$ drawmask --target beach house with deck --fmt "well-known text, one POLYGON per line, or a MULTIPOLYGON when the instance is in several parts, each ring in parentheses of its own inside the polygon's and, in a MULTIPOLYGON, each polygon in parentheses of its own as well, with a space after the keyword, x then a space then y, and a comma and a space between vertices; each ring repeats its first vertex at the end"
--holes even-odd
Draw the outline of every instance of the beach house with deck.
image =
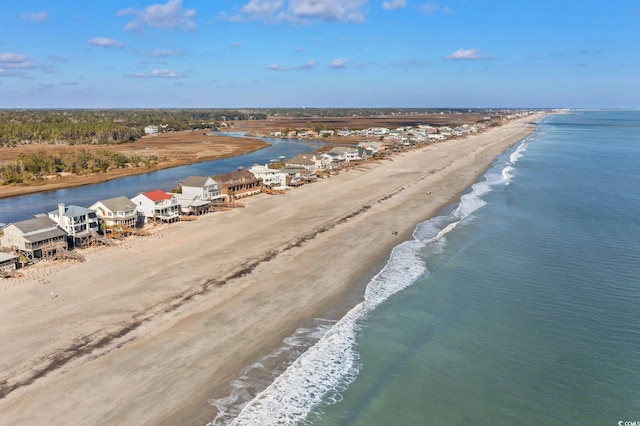
POLYGON ((67 206, 63 203, 58 203, 58 209, 48 213, 49 217, 58 223, 59 227, 65 230, 67 234, 69 247, 81 246, 99 231, 99 221, 95 211, 87 208, 75 205, 71 205, 67 206))
POLYGON ((233 172, 221 175, 215 177, 215 180, 220 183, 222 191, 227 201, 231 201, 240 198, 261 193, 261 188, 260 181, 248 170, 242 169, 233 172))
POLYGON ((223 201, 224 197, 219 182, 208 176, 188 176, 181 185, 181 193, 184 195, 193 196, 201 200, 209 201, 213 203, 219 203, 223 201))
POLYGON ((88 208, 95 212, 101 225, 104 230, 110 230, 129 227, 134 227, 138 224, 139 216, 134 202, 125 196, 120 196, 98 201, 88 208))
POLYGON ((254 164, 249 170, 255 177, 261 181, 263 185, 278 189, 279 188, 286 188, 286 174, 277 169, 273 169, 269 168, 267 164, 263 165, 254 164))
POLYGON ((5 249, 17 252, 32 260, 53 255, 58 251, 67 249, 67 233, 59 226, 57 222, 46 215, 40 214, 30 219, 8 224, 3 229, 3 234, 0 238, 0 245, 5 249))
POLYGON ((144 223, 155 222, 159 222, 172 223, 180 220, 180 206, 175 194, 165 192, 159 189, 139 194, 130 200, 136 205, 136 210, 144 219, 144 223))

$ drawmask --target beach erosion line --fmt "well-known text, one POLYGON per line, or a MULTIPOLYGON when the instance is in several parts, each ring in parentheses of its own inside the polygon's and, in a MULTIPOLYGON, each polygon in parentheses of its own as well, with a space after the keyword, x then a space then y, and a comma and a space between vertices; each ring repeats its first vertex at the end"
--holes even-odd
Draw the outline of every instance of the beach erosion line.
POLYGON ((526 150, 527 142, 525 137, 504 162, 491 169, 461 197, 457 207, 449 213, 434 217, 417 225, 412 237, 393 248, 390 258, 381 270, 370 280, 365 289, 364 300, 353 308, 330 328, 318 340, 293 362, 267 387, 258 393, 250 400, 240 401, 240 394, 246 396, 251 392, 246 382, 239 381, 237 390, 233 389, 231 396, 210 401, 218 408, 218 413, 209 426, 230 424, 234 426, 261 424, 280 424, 284 425, 311 424, 314 418, 321 417, 323 400, 330 404, 342 400, 342 393, 356 378, 361 367, 356 346, 356 336, 362 322, 369 314, 390 297, 417 282, 419 278, 430 274, 423 259, 434 253, 441 253, 446 243, 446 235, 455 229, 462 222, 473 219, 475 213, 486 204, 483 197, 498 186, 507 186, 513 176, 505 174, 505 170, 515 171, 514 165, 526 150), (235 414, 234 419, 228 420, 231 414, 235 414))
MULTIPOLYGON (((400 154, 406 159, 386 163, 392 169, 377 177, 373 186, 385 184, 387 189, 381 194, 379 188, 373 191, 369 187, 367 194, 379 194, 373 197, 357 197, 349 192, 358 190, 357 186, 341 190, 331 182, 331 186, 321 183, 302 188, 287 195, 309 203, 315 198, 302 193, 315 194, 318 197, 326 196, 338 205, 330 208, 316 205, 318 209, 325 208, 319 213, 314 208, 308 208, 311 212, 301 211, 296 214, 302 222, 308 221, 311 225, 296 224, 286 220, 288 227, 282 233, 274 232, 280 242, 270 240, 264 244, 255 244, 252 250, 239 251, 243 260, 239 264, 238 260, 240 257, 232 255, 239 252, 231 252, 231 256, 220 263, 221 266, 227 266, 220 278, 212 278, 210 272, 206 273, 210 276, 204 280, 202 274, 190 275, 201 277, 195 287, 192 285, 175 296, 176 285, 171 296, 149 304, 129 317, 134 319, 123 322, 119 316, 117 322, 98 329, 96 333, 74 335, 75 343, 61 347, 72 350, 67 355, 72 355, 76 351, 76 357, 61 358, 67 365, 51 364, 55 368, 43 371, 38 380, 35 378, 31 382, 23 378, 28 377, 30 371, 37 370, 34 361, 50 359, 51 352, 45 353, 35 350, 35 353, 40 355, 23 364, 16 371, 15 366, 10 371, 14 373, 11 377, 22 378, 22 383, 36 384, 33 386, 14 387, 12 392, 3 400, 5 407, 3 410, 7 415, 16 414, 15 419, 24 418, 25 412, 33 416, 33 410, 28 409, 39 402, 50 403, 59 399, 53 390, 67 389, 70 401, 78 402, 79 394, 84 398, 90 382, 108 375, 109 368, 104 366, 126 353, 131 354, 126 348, 132 347, 139 351, 149 340, 149 333, 155 340, 154 343, 166 343, 160 336, 171 326, 180 323, 180 318, 186 318, 197 325, 199 320, 190 318, 193 309, 191 307, 195 301, 195 313, 210 312, 203 306, 211 303, 211 297, 215 297, 218 288, 232 287, 231 295, 225 294, 226 301, 233 301, 228 308, 217 306, 218 313, 237 315, 231 310, 239 306, 238 299, 254 308, 256 295, 271 284, 275 290, 269 294, 273 299, 262 299, 266 310, 270 310, 270 316, 277 316, 279 307, 296 308, 292 311, 285 309, 283 313, 287 318, 275 318, 277 321, 256 331, 256 335, 273 328, 282 330, 263 338, 265 340, 258 344, 247 338, 247 342, 238 342, 242 337, 235 337, 230 332, 219 338, 221 347, 234 342, 235 346, 227 348, 232 353, 219 357, 223 358, 217 366, 226 372, 219 374, 212 365, 213 373, 203 374, 201 371, 179 371, 177 364, 163 369, 162 373, 170 373, 176 387, 183 390, 178 393, 182 397, 175 399, 157 392, 142 395, 141 387, 148 388, 148 384, 154 381, 160 370, 148 367, 148 373, 132 369, 132 373, 145 381, 146 385, 134 386, 128 393, 121 388, 122 382, 113 383, 107 380, 102 386, 112 396, 118 395, 117 399, 123 403, 117 416, 101 416, 100 412, 110 407, 105 407, 99 411, 91 401, 84 401, 77 408, 84 408, 74 413, 62 412, 62 408, 53 411, 41 418, 51 418, 68 421, 91 412, 98 423, 108 424, 108 420, 123 419, 141 424, 169 417, 184 406, 190 405, 195 398, 206 397, 200 390, 204 382, 212 383, 212 375, 216 377, 211 385, 213 388, 223 384, 233 376, 233 371, 238 371, 242 365, 249 364, 256 354, 264 353, 264 348, 276 346, 283 335, 285 336, 297 326, 302 318, 324 311, 334 301, 349 288, 348 282, 352 282, 354 277, 366 270, 369 260, 355 264, 350 263, 359 258, 349 252, 347 259, 340 260, 342 251, 351 250, 361 244, 372 244, 375 241, 375 247, 363 246, 362 256, 371 256, 375 252, 380 257, 379 248, 390 247, 398 240, 391 236, 390 230, 397 229, 406 234, 417 223, 425 219, 410 213, 405 217, 398 217, 397 208, 404 204, 406 197, 424 204, 425 193, 421 193, 419 201, 415 192, 420 192, 421 188, 414 188, 410 195, 404 195, 399 201, 395 195, 406 193, 407 189, 417 182, 423 185, 422 181, 451 167, 465 167, 466 175, 459 178, 468 181, 472 177, 476 178, 486 168, 487 164, 467 170, 468 166, 475 162, 475 157, 483 149, 482 146, 467 148, 450 158, 439 167, 427 170, 424 168, 406 172, 401 168, 409 164, 406 158, 414 156, 414 153, 400 154), (319 290, 307 286, 318 286, 317 276, 306 276, 299 269, 328 266, 331 262, 341 261, 344 268, 350 266, 353 271, 342 272, 335 277, 336 283, 319 290), (282 282, 282 277, 273 276, 275 270, 268 270, 276 267, 289 273, 288 280, 300 280, 294 288, 291 283, 282 282), (379 230, 379 235, 371 235, 372 231, 360 229, 364 223, 376 217, 370 215, 381 213, 378 219, 370 225, 379 230), (324 264, 316 256, 322 246, 330 246, 335 252, 330 254, 324 264), (73 389, 71 383, 77 383, 74 380, 65 380, 66 376, 73 378, 80 376, 89 383, 78 387, 77 391, 73 389), (150 332, 152 323, 166 319, 170 324, 159 327, 160 330, 150 332), (234 360, 233 348, 240 348, 248 353, 234 360), (340 208, 341 202, 355 199, 346 212, 340 208), (335 243, 343 234, 352 237, 352 241, 335 243), (342 198, 330 194, 332 187, 334 192, 346 191, 342 198), (187 372, 185 381, 172 376, 187 372), (26 404, 22 415, 14 408, 26 404), (160 409, 156 400, 165 398, 160 409), (98 362, 101 358, 109 357, 109 362, 98 362), (389 185, 388 181, 401 182, 399 185, 389 185), (302 301, 294 303, 290 300, 299 297, 302 301), (291 291, 290 297, 283 296, 286 291, 291 291), (151 411, 145 407, 155 406, 157 408, 151 411), (265 266, 275 260, 277 265, 265 266), (20 397, 27 394, 30 401, 20 397), (89 350, 92 344, 101 345, 89 350), (284 232, 290 228, 297 232, 284 232), (305 247, 303 250, 293 250, 300 247, 305 247), (300 262, 298 266, 290 263, 300 262), (300 305, 288 307, 287 304, 300 305), (340 232, 328 232, 340 229, 340 232), (114 351, 115 347, 122 350, 114 351), (322 242, 317 239, 322 236, 322 242), (254 272, 259 271, 258 277, 254 272)), ((465 188, 461 186, 453 192, 451 190, 428 196, 434 203, 434 211, 454 200, 450 199, 465 188)), ((253 315, 255 318, 239 318, 244 313, 253 312, 247 308, 231 320, 242 323, 242 326, 255 325, 264 320, 259 311, 253 315)), ((253 205, 272 208, 275 202, 263 197, 248 201, 247 210, 250 210, 253 205)), ((251 213, 238 212, 234 217, 222 223, 220 232, 223 232, 224 226, 230 226, 232 219, 237 219, 241 213, 245 217, 251 213)), ((363 172, 359 183, 363 184, 376 175, 370 171, 363 172)), ((165 347, 161 345, 152 349, 166 355, 176 347, 165 347)), ((354 176, 340 176, 330 180, 340 180, 341 185, 354 180, 354 176)), ((130 264, 123 265, 123 271, 118 272, 125 275, 136 271, 130 264)), ((69 268, 63 278, 68 279, 74 275, 70 273, 83 266, 69 268)), ((171 244, 154 244, 156 250, 169 249, 171 244)), ((52 285, 61 285, 62 277, 52 276, 52 285)), ((242 232, 247 223, 241 223, 231 231, 242 232)), ((198 339, 198 349, 205 351, 204 358, 207 356, 205 344, 198 339)), ((234 324, 215 324, 222 329, 232 329, 234 324)), ((4 379, 5 385, 11 385, 18 380, 4 379)), ((195 327, 203 338, 207 333, 195 327)), ((110 261, 109 256, 101 256, 101 260, 110 261)), ((170 261, 163 268, 174 266, 170 261)), ((419 154, 428 159, 429 153, 419 154)), ((188 230, 187 224, 180 224, 185 227, 182 231, 188 230)), ((69 404, 60 404, 60 407, 68 407, 69 404)), ((159 254, 163 261, 167 256, 159 254)), ((180 253, 171 253, 172 258, 180 253)), ((179 341, 181 336, 172 337, 179 341)), ((380 169, 377 165, 372 170, 380 169)), ((421 211, 419 215, 428 214, 421 211)), ((183 353, 184 356, 195 356, 183 353)), ((447 183, 441 188, 446 189, 447 183)), ((278 224, 279 228, 286 225, 278 224)), ((86 309, 91 309, 90 303, 86 309)), ((3 416, 0 414, 0 424, 3 416)), ((219 219, 215 218, 212 224, 219 219)))
MULTIPOLYGON (((76 361, 83 357, 88 356, 93 360, 118 348, 130 340, 124 338, 143 324, 148 322, 161 315, 170 313, 190 302, 195 297, 203 295, 212 287, 221 287, 233 280, 251 274, 260 263, 270 261, 280 254, 301 246, 306 242, 362 214, 371 208, 374 203, 381 203, 391 198, 404 190, 403 186, 368 203, 331 220, 282 244, 278 247, 265 252, 255 258, 248 260, 226 276, 219 278, 212 278, 208 279, 198 286, 184 291, 169 299, 149 307, 145 311, 134 315, 131 321, 121 324, 117 327, 90 335, 78 336, 71 345, 47 356, 41 362, 28 365, 29 375, 24 371, 20 373, 21 379, 12 382, 12 376, 4 377, 0 382, 0 399, 7 397, 10 393, 21 387, 31 385, 37 380, 63 367, 72 361, 76 361), (95 354, 97 350, 101 350, 99 354, 95 354)), ((427 174, 433 174, 451 165, 451 162, 438 170, 430 170, 427 174)), ((425 178, 420 176, 416 181, 425 178)))

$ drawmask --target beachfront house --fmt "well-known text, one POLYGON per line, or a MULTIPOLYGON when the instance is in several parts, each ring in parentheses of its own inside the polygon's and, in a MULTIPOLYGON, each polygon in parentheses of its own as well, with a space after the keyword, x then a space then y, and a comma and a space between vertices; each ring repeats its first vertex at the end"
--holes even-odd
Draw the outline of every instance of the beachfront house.
POLYGON ((314 172, 316 171, 316 162, 313 155, 307 154, 301 154, 296 156, 289 160, 285 161, 285 167, 290 168, 294 168, 303 169, 314 172))
POLYGON ((193 197, 192 199, 198 199, 211 202, 213 204, 222 202, 224 198, 219 183, 212 178, 207 176, 188 176, 181 185, 181 192, 186 198, 193 197))
POLYGON ((360 161, 362 158, 360 153, 357 147, 335 147, 331 149, 330 154, 334 155, 334 159, 335 158, 339 159, 339 161, 348 163, 352 161, 360 161))
POLYGON ((30 260, 46 257, 53 255, 59 251, 67 249, 67 234, 63 229, 59 227, 58 223, 46 215, 42 214, 27 220, 11 223, 7 225, 3 228, 3 234, 0 238, 0 245, 4 248, 21 254, 30 260))
POLYGON ((284 174, 286 178, 286 185, 296 187, 304 184, 305 182, 301 174, 301 169, 295 168, 283 168, 279 171, 284 174))
POLYGON ((172 223, 180 220, 180 206, 174 193, 168 193, 159 189, 139 194, 130 200, 136 205, 136 210, 144 219, 145 223, 153 222, 155 223, 159 222, 172 223))
POLYGON ((65 230, 68 236, 68 243, 69 247, 83 246, 99 229, 99 221, 95 211, 87 208, 75 205, 71 205, 67 206, 63 203, 58 203, 58 209, 48 213, 49 217, 58 223, 59 227, 65 230))
POLYGON ((358 149, 364 152, 367 158, 373 157, 377 155, 381 152, 385 150, 385 143, 378 141, 365 141, 358 143, 358 149))
POLYGON ((120 196, 112 198, 98 201, 88 208, 95 211, 100 223, 105 231, 130 227, 135 227, 138 223, 139 217, 135 203, 125 196, 120 196))
POLYGON ((197 195, 176 193, 178 194, 174 194, 182 214, 193 215, 201 215, 207 213, 211 209, 212 202, 208 200, 202 199, 197 195))
POLYGON ((4 273, 13 271, 17 269, 18 257, 12 254, 8 253, 0 252, 0 273, 4 273))
POLYGON ((277 169, 273 169, 269 168, 267 164, 263 165, 254 164, 249 170, 255 177, 261 181, 263 185, 268 186, 275 189, 281 189, 286 188, 286 175, 277 169))
POLYGON ((261 192, 260 182, 250 171, 243 169, 214 177, 215 180, 220 183, 223 194, 227 201, 232 201, 235 199, 241 198, 257 194, 261 192))

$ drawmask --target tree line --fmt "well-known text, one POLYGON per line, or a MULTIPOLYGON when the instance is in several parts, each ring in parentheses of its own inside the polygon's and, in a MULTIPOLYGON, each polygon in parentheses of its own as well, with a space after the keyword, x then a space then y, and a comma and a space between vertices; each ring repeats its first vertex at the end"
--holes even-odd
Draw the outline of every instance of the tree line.
POLYGON ((0 163, 0 185, 5 185, 42 180, 49 176, 54 176, 60 173, 87 174, 104 172, 114 169, 130 167, 150 167, 158 163, 161 159, 156 156, 140 156, 136 154, 131 156, 105 150, 95 150, 91 151, 84 148, 63 148, 54 153, 40 150, 27 154, 23 153, 19 154, 15 161, 8 161, 0 163))
POLYGON ((131 142, 144 135, 144 128, 148 125, 158 125, 161 131, 175 131, 211 128, 218 128, 221 121, 231 121, 255 119, 266 119, 266 112, 251 110, 169 109, 85 110, 43 110, 0 110, 0 146, 16 146, 23 143, 59 143, 68 145, 89 144, 118 144, 131 142))

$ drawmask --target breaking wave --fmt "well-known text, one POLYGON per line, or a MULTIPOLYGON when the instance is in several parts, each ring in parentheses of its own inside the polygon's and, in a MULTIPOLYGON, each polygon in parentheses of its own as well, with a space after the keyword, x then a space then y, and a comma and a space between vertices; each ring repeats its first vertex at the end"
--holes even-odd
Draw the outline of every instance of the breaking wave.
MULTIPOLYGON (((497 164, 486 173, 483 180, 476 183, 461 198, 456 208, 448 214, 439 216, 417 225, 411 240, 403 242, 394 248, 387 263, 365 288, 364 301, 353 308, 341 319, 330 327, 319 328, 314 331, 323 335, 316 343, 298 357, 265 389, 248 402, 231 423, 236 426, 247 425, 288 425, 311 424, 315 407, 322 403, 329 404, 342 400, 341 394, 356 378, 360 369, 356 340, 363 319, 379 305, 401 290, 413 284, 429 273, 424 259, 430 254, 441 252, 446 244, 446 235, 452 231, 486 204, 483 197, 495 187, 508 184, 515 164, 526 149, 526 142, 522 142, 502 164, 497 164)), ((230 401, 216 400, 219 411, 227 411, 224 405, 230 401)), ((230 424, 219 416, 209 425, 230 424)))

